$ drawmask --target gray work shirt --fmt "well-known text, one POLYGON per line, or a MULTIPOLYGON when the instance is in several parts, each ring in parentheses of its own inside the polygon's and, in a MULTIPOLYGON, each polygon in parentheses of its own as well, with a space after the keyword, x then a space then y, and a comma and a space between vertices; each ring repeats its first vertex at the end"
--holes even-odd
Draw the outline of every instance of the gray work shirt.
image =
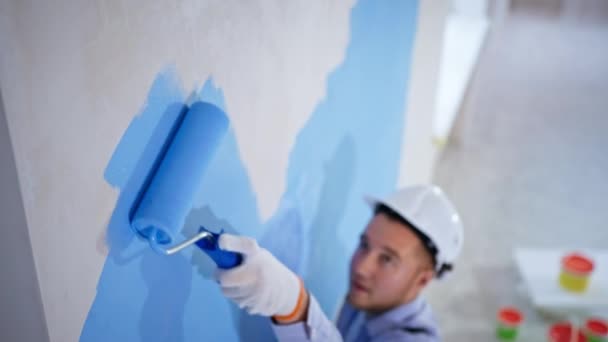
POLYGON ((295 323, 290 325, 273 325, 274 332, 279 341, 292 341, 367 342, 396 341, 419 342, 436 342, 440 341, 436 322, 432 314, 430 307, 422 297, 418 297, 414 301, 397 307, 382 314, 375 316, 370 315, 356 309, 347 303, 344 303, 335 326, 324 314, 314 296, 310 295, 310 300, 307 321, 295 323))

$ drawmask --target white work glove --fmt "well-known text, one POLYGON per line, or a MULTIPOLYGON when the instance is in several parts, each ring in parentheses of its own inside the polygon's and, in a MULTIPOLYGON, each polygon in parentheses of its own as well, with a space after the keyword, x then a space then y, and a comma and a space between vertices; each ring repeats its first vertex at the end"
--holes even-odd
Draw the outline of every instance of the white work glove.
POLYGON ((216 277, 225 296, 231 299, 241 308, 245 309, 251 314, 257 314, 265 316, 287 316, 293 313, 298 305, 302 285, 299 277, 297 276, 279 261, 267 250, 258 246, 257 242, 251 238, 226 234, 222 234, 219 239, 218 244, 221 249, 241 253, 243 257, 241 265, 231 269, 217 269, 216 277))

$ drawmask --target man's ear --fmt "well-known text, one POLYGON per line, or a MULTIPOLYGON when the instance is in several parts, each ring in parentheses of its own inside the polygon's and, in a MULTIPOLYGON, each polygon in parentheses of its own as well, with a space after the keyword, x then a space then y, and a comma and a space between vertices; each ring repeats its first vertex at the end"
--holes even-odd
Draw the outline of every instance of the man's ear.
POLYGON ((434 278, 435 276, 435 271, 427 268, 419 271, 417 282, 418 287, 421 289, 425 288, 434 278))

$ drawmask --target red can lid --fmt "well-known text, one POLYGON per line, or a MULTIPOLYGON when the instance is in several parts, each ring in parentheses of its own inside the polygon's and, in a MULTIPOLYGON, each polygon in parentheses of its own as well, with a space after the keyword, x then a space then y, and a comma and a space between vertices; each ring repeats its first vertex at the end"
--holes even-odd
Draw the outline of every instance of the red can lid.
POLYGON ((574 341, 579 342, 585 342, 586 338, 583 333, 583 332, 575 328, 568 322, 562 322, 554 324, 550 327, 549 332, 549 340, 552 342, 570 342, 574 341), (575 333, 576 339, 571 339, 575 333))
POLYGON ((509 325, 518 325, 523 321, 524 317, 522 313, 520 311, 513 307, 507 307, 500 309, 498 313, 498 320, 502 323, 509 325))
POLYGON ((586 321, 586 322, 585 326, 587 330, 596 336, 607 337, 608 335, 608 323, 598 318, 591 318, 586 321))
POLYGON ((567 270, 576 273, 580 273, 587 274, 592 272, 594 268, 593 260, 579 253, 572 253, 565 256, 562 260, 562 266, 567 270))

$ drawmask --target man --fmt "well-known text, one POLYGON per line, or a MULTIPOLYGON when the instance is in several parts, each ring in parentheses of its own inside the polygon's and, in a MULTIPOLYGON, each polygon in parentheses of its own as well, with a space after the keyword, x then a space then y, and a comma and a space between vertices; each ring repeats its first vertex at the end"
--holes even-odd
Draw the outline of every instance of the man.
POLYGON ((405 188, 393 194, 384 200, 367 199, 375 212, 361 236, 359 244, 351 259, 349 290, 335 325, 325 316, 313 295, 307 292, 300 278, 292 272, 252 239, 225 234, 220 237, 219 246, 223 249, 243 253, 244 262, 234 269, 218 271, 217 277, 224 294, 250 313, 272 317, 273 329, 279 341, 440 341, 438 330, 429 307, 420 294, 433 278, 440 278, 450 270, 462 247, 463 239, 463 229, 459 216, 451 202, 437 186, 420 185, 405 188))

